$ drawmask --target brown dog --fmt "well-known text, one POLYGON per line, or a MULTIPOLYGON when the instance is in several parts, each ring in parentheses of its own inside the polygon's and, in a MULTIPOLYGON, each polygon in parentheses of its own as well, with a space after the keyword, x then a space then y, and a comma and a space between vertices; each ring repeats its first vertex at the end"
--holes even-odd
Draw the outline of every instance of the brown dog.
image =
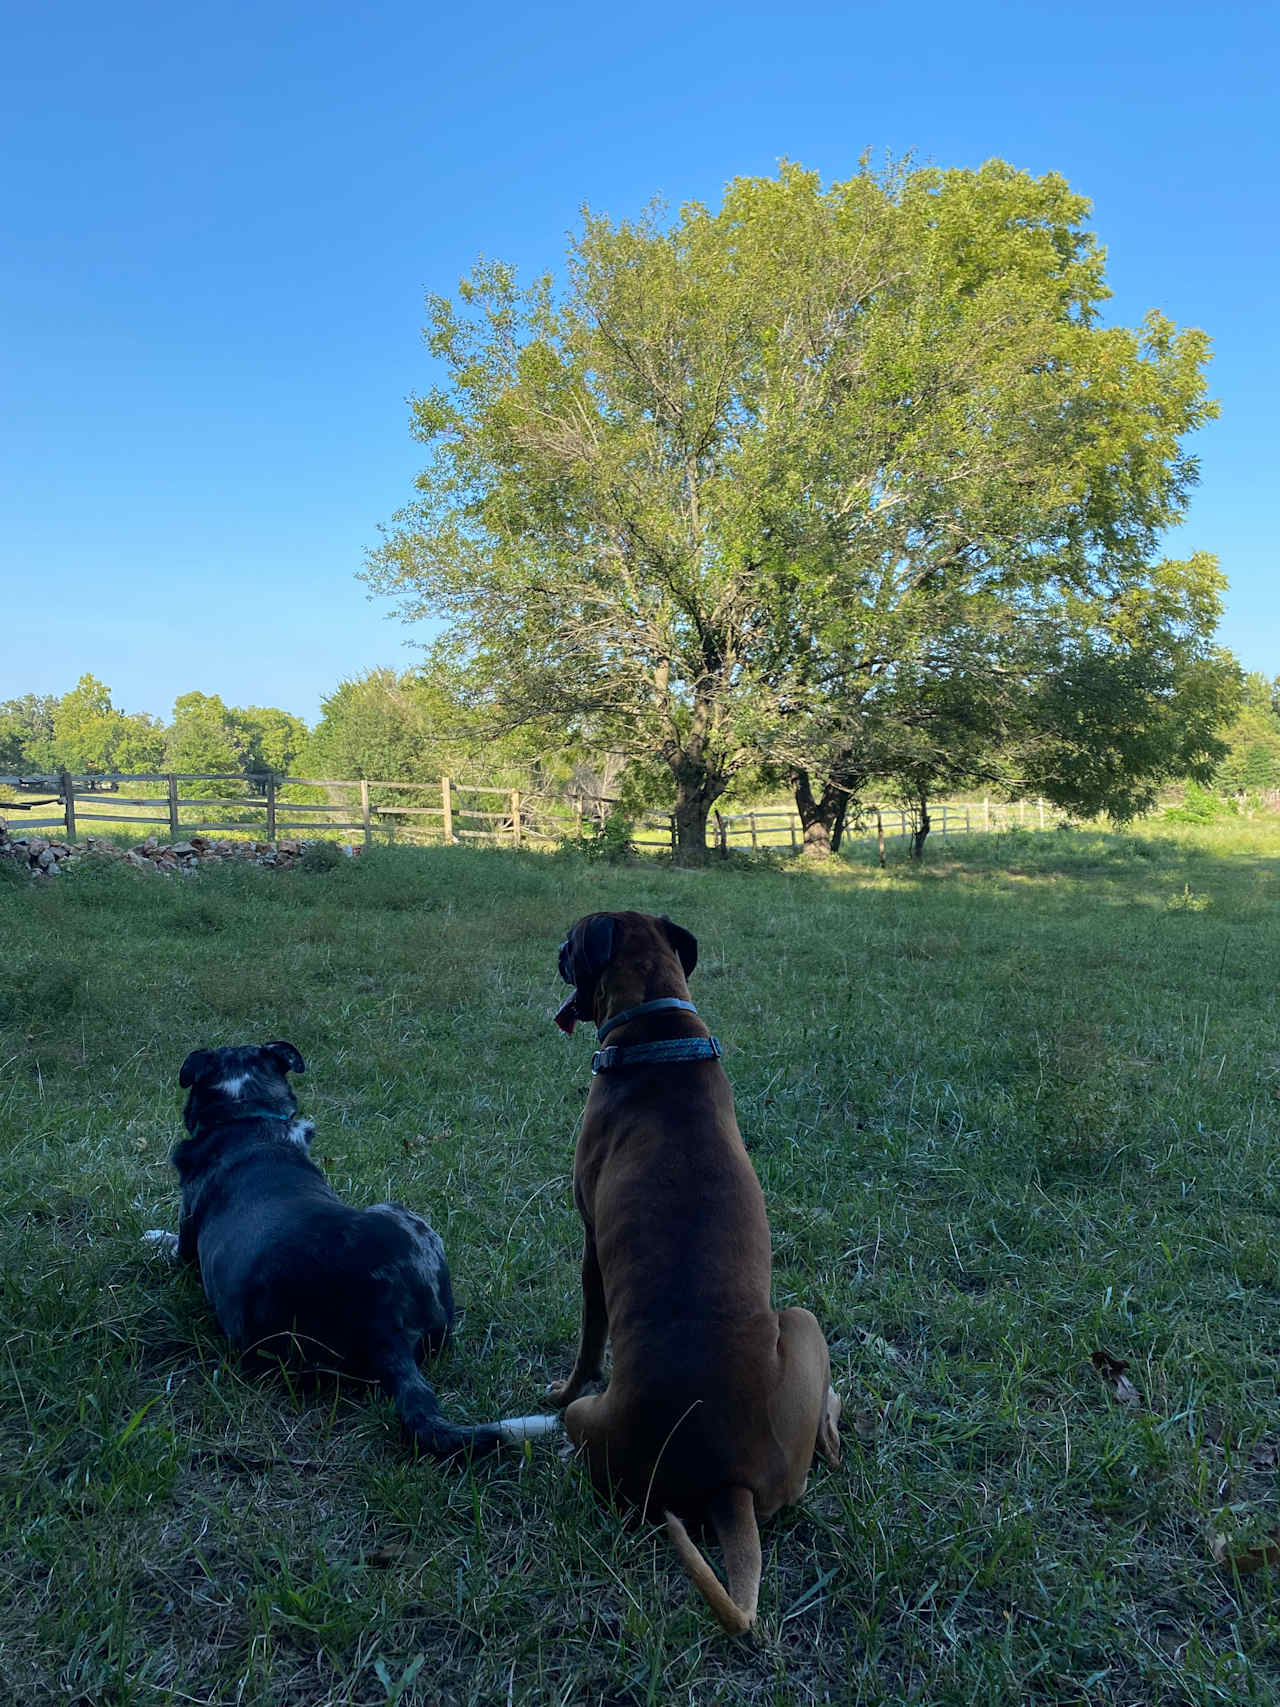
POLYGON ((698 947, 692 935, 667 919, 629 912, 591 915, 575 924, 560 952, 560 974, 576 988, 555 1018, 569 1032, 577 1019, 594 1021, 610 1045, 598 1051, 575 1156, 574 1197, 585 1226, 582 1336, 573 1372, 548 1393, 575 1444, 585 1447, 594 1485, 622 1493, 647 1513, 661 1513, 683 1563, 725 1630, 742 1633, 755 1621, 761 1570, 758 1522, 802 1495, 815 1448, 837 1463, 840 1402, 830 1384, 828 1348, 815 1317, 805 1309, 772 1309, 770 1236, 760 1185, 743 1146, 718 1048, 687 998, 698 947), (725 1554, 728 1594, 681 1521, 709 1522, 725 1554), (606 1337, 613 1341, 612 1372, 603 1394, 580 1396, 601 1374, 606 1337))

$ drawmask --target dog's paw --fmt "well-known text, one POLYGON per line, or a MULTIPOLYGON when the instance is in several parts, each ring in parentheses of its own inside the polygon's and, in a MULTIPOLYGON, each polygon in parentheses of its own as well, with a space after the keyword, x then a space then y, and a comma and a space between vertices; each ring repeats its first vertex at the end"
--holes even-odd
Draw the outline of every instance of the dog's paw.
POLYGON ((169 1262, 177 1262, 179 1253, 179 1240, 177 1234, 163 1229, 151 1229, 142 1233, 142 1242, 154 1252, 165 1257, 169 1262))
POLYGON ((549 1384, 544 1391, 542 1402, 547 1408, 561 1410, 577 1396, 573 1383, 567 1380, 549 1384))
POLYGON ((602 1372, 598 1370, 584 1377, 579 1377, 575 1374, 560 1382, 552 1383, 545 1389, 542 1402, 550 1408, 561 1409, 600 1383, 603 1379, 602 1372))

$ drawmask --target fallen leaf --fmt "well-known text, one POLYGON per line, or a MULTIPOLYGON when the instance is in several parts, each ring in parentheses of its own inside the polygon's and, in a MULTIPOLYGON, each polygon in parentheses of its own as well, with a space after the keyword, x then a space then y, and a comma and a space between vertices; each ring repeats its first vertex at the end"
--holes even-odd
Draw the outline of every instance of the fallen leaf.
POLYGON ((1210 1541, 1210 1550, 1215 1563, 1221 1567, 1243 1575, 1252 1573, 1267 1566, 1280 1567, 1280 1536, 1274 1536, 1266 1540, 1260 1546, 1234 1551, 1234 1542, 1224 1535, 1214 1535, 1210 1541))
POLYGON ((1114 1382, 1131 1366, 1127 1360, 1117 1358, 1105 1350, 1097 1349, 1090 1354, 1090 1362, 1098 1373, 1108 1380, 1114 1382))
POLYGON ((864 1348, 895 1366, 905 1366, 908 1360, 901 1352, 881 1336, 865 1330, 855 1328, 854 1333, 864 1348))
POLYGON ((1141 1403, 1141 1396, 1137 1388, 1128 1378, 1126 1372, 1130 1366, 1128 1361, 1116 1357, 1104 1350, 1099 1349, 1090 1353, 1090 1362, 1099 1375, 1112 1387, 1114 1395, 1120 1402, 1130 1405, 1141 1403))
POLYGON ((1264 1439, 1256 1444, 1250 1454, 1250 1464, 1253 1469, 1266 1471, 1275 1470, 1280 1462, 1280 1451, 1274 1442, 1264 1439))
POLYGON ((143 1137, 138 1137, 133 1140, 133 1148, 139 1153, 145 1152, 148 1148, 148 1140, 143 1137))
POLYGON ((451 1136, 451 1128, 445 1128, 438 1132, 427 1134, 419 1133, 402 1140, 402 1148, 407 1155, 411 1155, 423 1149, 433 1143, 438 1142, 451 1136))

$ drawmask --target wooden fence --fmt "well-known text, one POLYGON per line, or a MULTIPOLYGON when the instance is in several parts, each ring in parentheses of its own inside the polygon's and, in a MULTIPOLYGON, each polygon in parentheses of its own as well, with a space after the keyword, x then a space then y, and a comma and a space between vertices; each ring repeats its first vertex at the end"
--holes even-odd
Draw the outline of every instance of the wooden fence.
MULTIPOLYGON (((58 830, 70 843, 96 824, 121 829, 163 830, 171 843, 197 836, 247 835, 273 842, 284 836, 346 835, 372 846, 377 831, 455 845, 469 841, 545 846, 582 838, 605 821, 616 802, 608 798, 469 784, 443 775, 437 782, 316 779, 267 774, 262 778, 204 773, 159 773, 113 776, 77 775, 63 771, 53 778, 0 777, 0 788, 16 797, 0 801, 0 819, 8 819, 11 833, 58 830), (213 796, 182 792, 188 784, 211 784, 260 792, 213 796), (324 793, 324 800, 295 798, 298 789, 324 793), (57 816, 27 816, 46 807, 57 807, 57 816), (124 794, 122 786, 156 791, 124 794)), ((985 801, 940 804, 931 808, 932 834, 944 836, 1022 827, 1043 829, 1063 821, 1041 801, 1005 803, 985 801)), ((801 849, 804 837, 798 812, 783 810, 714 813, 709 829, 715 849, 801 849)), ((676 821, 671 813, 647 813, 631 824, 630 842, 640 850, 667 851, 676 847, 676 821)), ((916 825, 910 812, 894 807, 867 812, 845 836, 909 836, 916 825)))
MULTIPOLYGON (((1043 799, 1005 803, 986 798, 977 802, 950 802, 930 806, 931 835, 979 834, 1021 828, 1043 829, 1064 824, 1065 816, 1051 808, 1043 799)), ((714 845, 723 852, 731 845, 748 845, 755 850, 780 847, 798 851, 803 845, 803 830, 798 812, 783 810, 757 810, 734 814, 713 813, 714 845)), ((874 807, 864 808, 857 823, 846 827, 846 838, 877 837, 910 837, 918 822, 908 808, 874 807)))

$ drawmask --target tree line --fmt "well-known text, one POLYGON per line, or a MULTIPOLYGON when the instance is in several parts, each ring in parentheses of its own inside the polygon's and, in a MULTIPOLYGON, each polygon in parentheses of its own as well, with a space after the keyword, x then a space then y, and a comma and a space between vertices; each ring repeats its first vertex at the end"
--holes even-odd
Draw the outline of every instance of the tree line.
POLYGON ((63 696, 29 693, 0 702, 0 773, 45 778, 64 768, 78 774, 206 773, 226 780, 192 784, 192 792, 233 797, 270 773, 328 779, 437 780, 442 773, 521 781, 540 771, 549 783, 567 785, 576 774, 584 786, 609 766, 607 757, 536 750, 522 733, 494 742, 451 689, 425 670, 394 671, 383 667, 343 681, 322 700, 322 715, 314 726, 276 706, 229 707, 220 697, 193 691, 177 697, 170 721, 116 707, 109 685, 87 673, 63 696))
MULTIPOLYGON (((417 780, 432 786, 440 776, 498 782, 618 801, 625 815, 669 803, 670 793, 644 766, 625 771, 622 756, 564 742, 558 747, 539 746, 524 729, 493 742, 459 684, 444 684, 425 667, 396 672, 383 667, 343 681, 322 700, 322 715, 314 726, 278 707, 228 707, 219 696, 193 692, 178 697, 170 722, 115 707, 109 686, 88 674, 63 696, 29 693, 0 702, 0 773, 48 778, 63 768, 78 774, 212 773, 229 779, 223 784, 192 785, 232 796, 271 773, 339 780, 417 780)), ((1280 676, 1244 674, 1237 714, 1216 732, 1223 754, 1209 780, 1223 794, 1248 795, 1280 790, 1280 676)), ((745 775, 730 795, 743 803, 759 797, 769 783, 764 770, 745 775)), ((881 777, 885 797, 893 794, 894 778, 881 777)))

